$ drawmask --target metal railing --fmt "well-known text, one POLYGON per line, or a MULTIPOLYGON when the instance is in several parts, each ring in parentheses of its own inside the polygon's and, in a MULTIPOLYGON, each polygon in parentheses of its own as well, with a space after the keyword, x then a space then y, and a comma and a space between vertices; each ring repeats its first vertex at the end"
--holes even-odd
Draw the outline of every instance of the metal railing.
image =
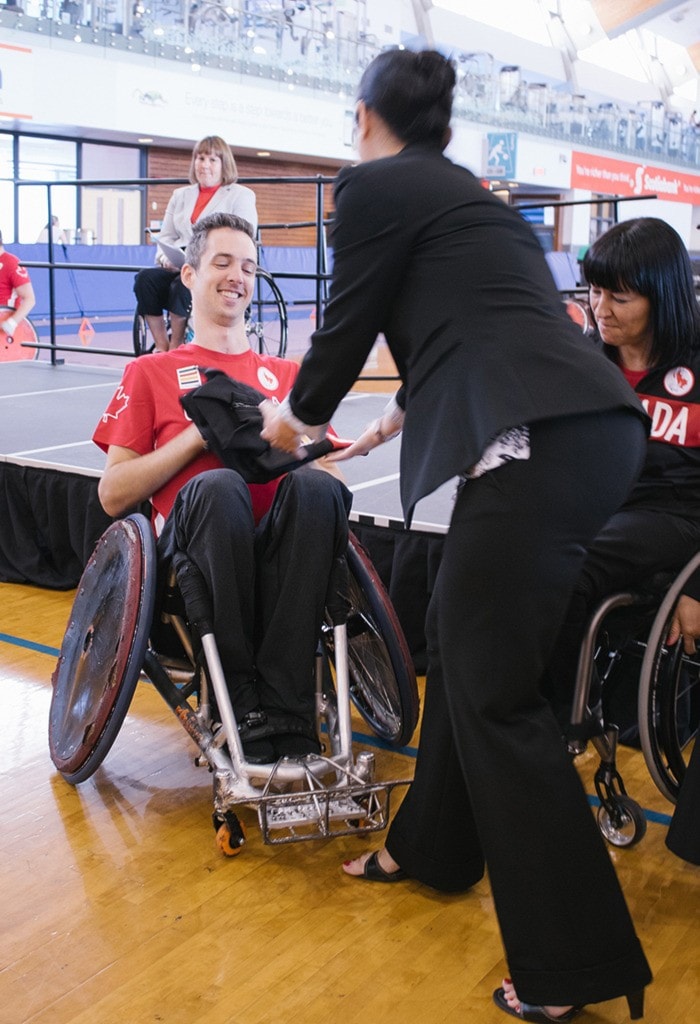
MULTIPOLYGON (((263 185, 309 185, 315 188, 315 221, 266 224, 259 225, 258 237, 261 247, 264 231, 275 229, 316 228, 315 259, 315 270, 311 272, 280 270, 268 265, 265 269, 277 280, 308 280, 314 283, 313 304, 317 326, 321 324, 327 295, 327 284, 330 279, 327 269, 327 252, 325 229, 329 222, 324 216, 325 187, 333 182, 334 178, 317 175, 312 177, 258 178, 240 178, 240 183, 248 186, 263 185)), ((85 352, 84 346, 59 344, 57 339, 56 292, 56 272, 93 271, 127 273, 134 274, 143 269, 141 265, 63 262, 55 261, 56 250, 63 247, 54 241, 49 231, 48 243, 48 259, 44 261, 23 261, 23 265, 30 269, 48 269, 49 311, 49 341, 31 344, 26 347, 49 350, 52 364, 56 365, 58 352, 85 352)), ((190 182, 185 178, 83 179, 53 181, 14 180, 16 186, 46 189, 47 223, 51 223, 53 212, 52 189, 71 187, 140 187, 160 185, 185 185, 190 182)), ((133 352, 110 348, 98 349, 91 346, 93 354, 112 356, 133 356, 133 352)), ((265 251, 274 254, 274 246, 265 251)))

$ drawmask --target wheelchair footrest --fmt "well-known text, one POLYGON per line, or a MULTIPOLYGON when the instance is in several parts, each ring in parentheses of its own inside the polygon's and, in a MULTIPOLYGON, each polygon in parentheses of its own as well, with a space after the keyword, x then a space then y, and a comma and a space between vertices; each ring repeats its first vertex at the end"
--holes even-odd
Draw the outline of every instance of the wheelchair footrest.
POLYGON ((374 783, 359 779, 353 772, 333 763, 334 783, 328 786, 307 768, 305 772, 304 788, 273 793, 274 773, 257 803, 259 822, 263 840, 267 845, 274 845, 353 834, 363 834, 383 830, 389 821, 391 791, 398 785, 409 785, 410 779, 374 783))

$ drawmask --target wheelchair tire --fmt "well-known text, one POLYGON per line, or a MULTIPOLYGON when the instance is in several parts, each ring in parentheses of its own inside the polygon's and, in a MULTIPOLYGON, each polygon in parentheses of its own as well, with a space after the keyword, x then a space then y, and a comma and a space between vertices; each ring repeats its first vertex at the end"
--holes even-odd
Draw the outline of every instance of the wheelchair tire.
POLYGON ((666 644, 667 632, 678 601, 689 578, 700 566, 700 552, 687 564, 676 578, 663 599, 650 630, 641 669, 638 702, 638 712, 641 746, 648 769, 658 789, 672 803, 676 803, 700 721, 700 655, 687 655, 684 651, 681 638, 672 647, 666 644))
POLYGON ((647 829, 647 821, 639 804, 626 795, 620 794, 615 797, 615 813, 612 817, 607 808, 602 805, 598 808, 597 821, 600 832, 609 843, 618 848, 628 848, 639 843, 646 833, 647 829))
POLYGON ((270 273, 259 267, 256 272, 255 294, 250 306, 250 317, 246 322, 246 331, 252 347, 262 354, 270 354, 282 357, 286 354, 288 338, 288 318, 286 302, 279 287, 270 273))
MULTIPOLYGON (((383 584, 365 550, 351 532, 348 546, 349 590, 350 612, 348 620, 348 654, 351 698, 357 709, 372 730, 378 737, 394 746, 404 746, 410 741, 418 722, 419 704, 416 676, 411 656, 398 619, 383 584)), ((332 632, 324 633, 327 650, 332 660, 332 632)))
POLYGON ((565 299, 565 307, 568 315, 580 328, 585 335, 592 333, 592 328, 590 316, 590 309, 587 303, 583 300, 575 298, 565 299))
POLYGON ((137 311, 135 312, 132 330, 133 347, 136 356, 151 353, 155 347, 152 338, 148 329, 145 317, 137 311))
POLYGON ((80 580, 56 667, 52 677, 53 691, 49 716, 49 746, 53 763, 69 783, 78 784, 91 776, 109 752, 127 713, 144 660, 153 615, 156 565, 155 539, 149 522, 143 515, 135 514, 114 523, 106 530, 98 542, 80 580))

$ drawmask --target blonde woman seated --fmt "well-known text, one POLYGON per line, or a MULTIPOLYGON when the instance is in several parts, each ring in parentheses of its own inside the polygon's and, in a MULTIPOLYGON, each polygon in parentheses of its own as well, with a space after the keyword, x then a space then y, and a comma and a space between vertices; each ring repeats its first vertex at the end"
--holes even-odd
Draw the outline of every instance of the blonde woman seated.
POLYGON ((159 244, 156 259, 157 266, 139 271, 133 284, 139 312, 145 317, 157 350, 162 351, 178 347, 184 340, 187 320, 191 306, 191 297, 180 276, 180 265, 173 263, 174 250, 184 250, 191 238, 194 224, 202 217, 221 212, 235 214, 249 223, 254 235, 258 224, 255 195, 252 190, 237 183, 238 173, 234 157, 228 144, 219 136, 207 136, 194 146, 189 175, 191 184, 176 189, 171 196, 157 240, 159 244), (170 258, 160 243, 172 251, 170 258), (170 333, 163 313, 168 313, 170 333))

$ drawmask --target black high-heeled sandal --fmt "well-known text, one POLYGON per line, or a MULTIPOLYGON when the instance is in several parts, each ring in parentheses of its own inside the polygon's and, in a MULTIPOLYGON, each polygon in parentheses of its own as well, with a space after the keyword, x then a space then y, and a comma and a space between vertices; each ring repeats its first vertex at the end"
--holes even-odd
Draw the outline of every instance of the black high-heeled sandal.
MULTIPOLYGON (((519 1012, 509 1005, 505 997, 505 990, 501 987, 493 992, 493 999, 495 1004, 506 1013, 521 1020, 541 1024, 551 1024, 551 1022, 567 1022, 572 1020, 582 1011, 583 1006, 573 1007, 569 1010, 557 1016, 553 1016, 547 1013, 543 1006, 537 1006, 521 1002, 519 1002, 519 1012)), ((643 1018, 644 999, 644 989, 627 995, 627 999, 631 1020, 637 1020, 643 1018)))

